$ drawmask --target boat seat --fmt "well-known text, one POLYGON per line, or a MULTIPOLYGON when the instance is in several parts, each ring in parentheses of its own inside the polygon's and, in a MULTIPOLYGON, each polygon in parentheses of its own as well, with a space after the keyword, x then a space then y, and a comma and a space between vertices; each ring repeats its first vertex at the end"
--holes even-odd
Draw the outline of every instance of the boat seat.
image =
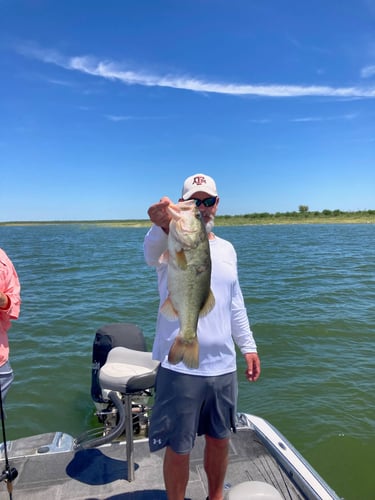
POLYGON ((260 481, 245 481, 247 482, 240 483, 230 488, 226 494, 225 500, 283 500, 283 497, 280 493, 275 487, 268 483, 260 481))
MULTIPOLYGON (((114 348, 109 351, 105 364, 100 368, 99 375, 99 383, 103 393, 112 391, 119 392, 123 396, 125 415, 125 424, 126 450, 128 470, 128 481, 135 480, 134 467, 133 419, 132 410, 132 398, 135 394, 140 393, 154 386, 159 362, 152 360, 152 353, 143 351, 134 350, 119 346, 114 348)), ((102 398, 106 399, 104 393, 102 398)))
POLYGON ((101 368, 99 374, 99 382, 102 389, 117 391, 123 394, 141 392, 154 386, 158 366, 160 362, 152 360, 152 353, 148 352, 132 350, 125 347, 115 347, 109 351, 107 359, 105 363, 101 368))

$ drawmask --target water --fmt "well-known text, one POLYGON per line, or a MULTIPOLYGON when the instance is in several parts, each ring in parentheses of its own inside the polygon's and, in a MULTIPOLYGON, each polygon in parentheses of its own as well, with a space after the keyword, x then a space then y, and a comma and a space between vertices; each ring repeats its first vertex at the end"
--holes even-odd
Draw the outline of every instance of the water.
MULTIPOLYGON (((375 498, 375 481, 373 470, 375 459, 375 371, 374 354, 375 332, 375 225, 364 225, 327 225, 257 226, 217 228, 215 233, 232 241, 237 249, 240 280, 262 362, 262 377, 256 384, 249 384, 243 377, 244 365, 239 355, 239 409, 262 416, 278 427, 336 491, 347 500, 369 500, 375 498)), ((11 360, 16 377, 7 399, 7 438, 12 439, 59 429, 75 436, 95 424, 93 405, 90 396, 92 343, 96 330, 103 324, 115 322, 133 322, 141 327, 151 348, 158 301, 155 272, 143 262, 142 246, 145 229, 98 227, 77 224, 25 227, 0 227, 0 246, 5 249, 15 264, 22 284, 22 315, 10 330, 11 360)))

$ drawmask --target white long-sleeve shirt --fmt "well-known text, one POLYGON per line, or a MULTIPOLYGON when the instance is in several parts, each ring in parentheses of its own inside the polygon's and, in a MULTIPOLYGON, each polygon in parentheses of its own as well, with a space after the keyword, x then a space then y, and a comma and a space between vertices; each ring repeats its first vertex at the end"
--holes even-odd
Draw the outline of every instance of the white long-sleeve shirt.
POLYGON ((256 344, 251 330, 237 273, 237 256, 233 245, 229 242, 216 236, 209 240, 212 265, 211 278, 211 288, 215 298, 215 306, 207 315, 199 318, 197 334, 199 345, 199 367, 195 369, 187 368, 182 361, 175 365, 168 363, 168 354, 171 346, 179 331, 179 321, 170 321, 160 313, 160 307, 168 296, 167 277, 168 264, 159 262, 160 257, 167 248, 167 241, 168 237, 160 227, 153 225, 145 236, 144 243, 144 255, 147 264, 156 268, 158 279, 160 303, 156 327, 156 334, 153 346, 153 359, 160 361, 162 366, 171 370, 194 375, 216 376, 236 371, 236 361, 235 342, 243 354, 257 351, 256 344))

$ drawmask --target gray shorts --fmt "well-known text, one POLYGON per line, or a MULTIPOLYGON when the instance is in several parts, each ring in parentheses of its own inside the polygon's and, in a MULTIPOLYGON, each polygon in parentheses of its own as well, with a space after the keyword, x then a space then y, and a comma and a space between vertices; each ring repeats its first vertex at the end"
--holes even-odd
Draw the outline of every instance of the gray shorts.
POLYGON ((152 452, 169 445, 175 453, 188 454, 193 448, 196 435, 204 434, 214 438, 220 439, 229 438, 231 431, 235 431, 235 417, 237 401, 237 376, 236 372, 218 376, 209 377, 184 374, 160 367, 156 379, 156 390, 155 401, 152 412, 149 433, 149 445, 152 452))
POLYGON ((1 394, 3 402, 4 402, 8 391, 14 379, 14 375, 9 361, 8 360, 5 364, 0 367, 0 380, 1 394))

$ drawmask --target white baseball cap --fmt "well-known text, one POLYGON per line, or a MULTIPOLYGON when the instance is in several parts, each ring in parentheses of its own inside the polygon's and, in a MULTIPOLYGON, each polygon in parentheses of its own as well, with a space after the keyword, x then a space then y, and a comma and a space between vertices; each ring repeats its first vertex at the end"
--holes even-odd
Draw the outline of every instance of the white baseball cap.
POLYGON ((196 174, 187 178, 184 182, 182 192, 182 198, 185 200, 189 199, 194 193, 201 192, 207 193, 211 196, 218 196, 217 192, 216 185, 215 181, 210 176, 203 174, 196 174))

